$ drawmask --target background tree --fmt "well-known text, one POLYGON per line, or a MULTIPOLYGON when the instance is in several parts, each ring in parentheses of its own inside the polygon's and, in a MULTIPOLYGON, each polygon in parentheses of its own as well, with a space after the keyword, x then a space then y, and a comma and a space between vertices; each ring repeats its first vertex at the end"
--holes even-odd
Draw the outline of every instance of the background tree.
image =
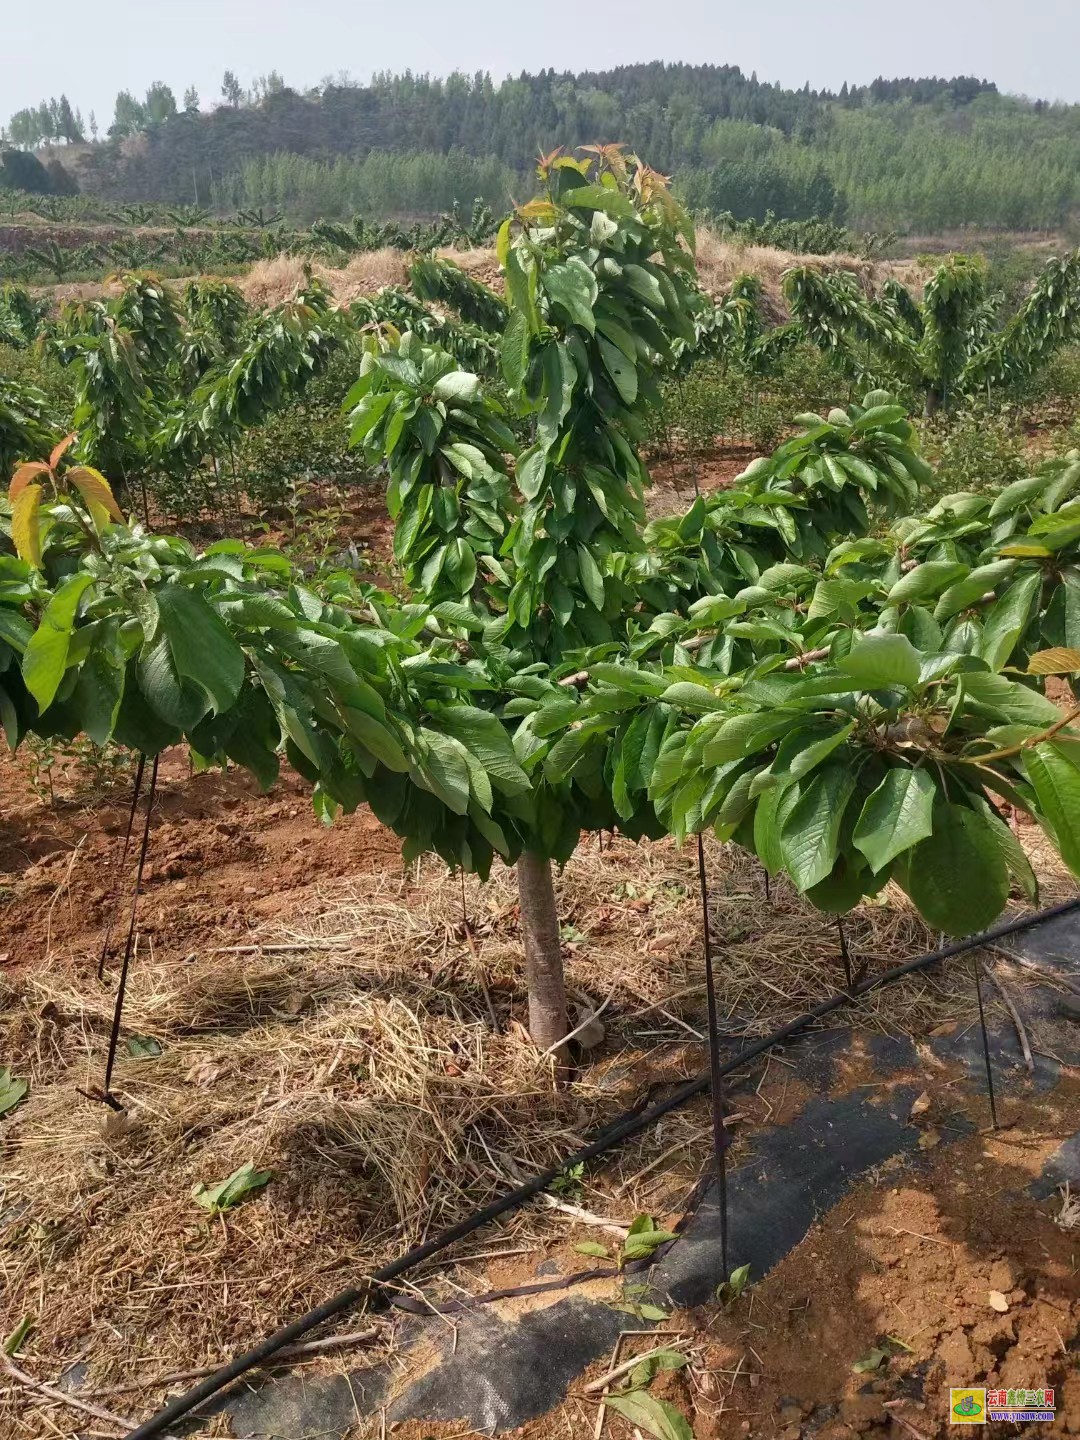
POLYGON ((109 132, 111 136, 119 138, 138 133, 145 127, 147 117, 144 106, 127 90, 118 93, 115 103, 114 120, 109 132))
POLYGON ((190 114, 198 114, 200 107, 200 102, 198 92, 195 86, 191 85, 185 90, 183 98, 184 110, 190 114))
POLYGON ((234 72, 230 70, 226 70, 223 77, 221 92, 225 104, 236 110, 241 104, 244 96, 243 88, 234 72))
POLYGON ((148 123, 162 123, 177 113, 175 97, 170 87, 159 81, 154 81, 147 90, 143 109, 148 123))

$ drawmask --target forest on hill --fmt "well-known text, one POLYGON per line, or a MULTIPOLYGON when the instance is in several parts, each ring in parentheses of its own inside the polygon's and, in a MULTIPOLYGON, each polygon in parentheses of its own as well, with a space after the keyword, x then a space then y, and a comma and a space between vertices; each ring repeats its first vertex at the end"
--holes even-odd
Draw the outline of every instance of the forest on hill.
MULTIPOLYGON (((744 75, 736 66, 651 63, 577 74, 543 71, 495 83, 489 75, 375 75, 370 84, 332 83, 300 92, 274 72, 247 89, 228 71, 214 103, 189 88, 180 105, 169 87, 155 80, 142 100, 122 91, 104 134, 63 96, 12 116, 5 135, 16 153, 48 145, 52 172, 39 183, 55 190, 69 172, 81 190, 111 199, 211 204, 216 208, 272 206, 298 221, 363 213, 424 215, 481 196, 497 208, 525 189, 536 156, 559 145, 623 141, 676 179, 676 188, 690 208, 760 220, 769 211, 791 218, 821 217, 861 228, 931 231, 960 226, 1042 229, 1062 226, 1080 207, 1080 108, 1002 95, 992 83, 971 77, 884 80, 835 92, 789 89, 744 75)), ((25 175, 27 159, 9 154, 5 168, 25 175)))

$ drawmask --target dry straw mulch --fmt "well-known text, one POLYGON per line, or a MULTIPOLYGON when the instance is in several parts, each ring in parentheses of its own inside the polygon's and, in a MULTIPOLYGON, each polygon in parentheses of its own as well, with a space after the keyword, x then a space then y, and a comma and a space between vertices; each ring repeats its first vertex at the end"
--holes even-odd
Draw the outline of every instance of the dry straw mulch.
MULTIPOLYGON (((101 1082, 112 995, 93 978, 93 959, 31 971, 0 994, 0 1056, 33 1082, 30 1096, 0 1131, 0 1333, 33 1316, 23 1363, 40 1379, 54 1379, 77 1359, 88 1367, 87 1385, 219 1361, 577 1148, 596 1126, 705 1067, 703 974, 694 849, 658 844, 598 843, 595 836, 581 847, 558 884, 570 983, 581 1015, 603 1004, 606 1035, 584 1058, 573 1082, 560 1090, 523 1031, 519 922, 512 874, 499 869, 485 887, 470 879, 463 887, 432 859, 403 873, 366 874, 325 888, 320 906, 272 933, 252 932, 249 949, 220 951, 212 935, 194 958, 168 961, 140 946, 131 980, 123 1035, 153 1037, 162 1049, 156 1058, 121 1057, 113 1086, 128 1108, 117 1116, 77 1093, 101 1082), (191 1200, 193 1185, 219 1181, 249 1159, 275 1173, 260 1196, 213 1220, 191 1200)), ((755 862, 708 843, 723 1028, 731 1044, 767 1033, 842 985, 835 926, 781 884, 768 900, 755 862)), ((583 1176, 574 1202, 625 1225, 639 1208, 675 1214, 708 1159, 706 1114, 691 1105, 583 1176)), ((485 1289, 482 1261, 497 1252, 524 1253, 527 1279, 547 1248, 567 1242, 572 1220, 536 1202, 456 1249, 452 1274, 440 1263, 411 1277, 453 1295, 485 1289)), ((946 969, 921 974, 861 1002, 858 1023, 881 1032, 922 1034, 944 1022, 971 1023, 969 973, 946 969)), ((934 947, 935 939, 899 895, 862 907, 846 923, 852 953, 875 970, 934 947)), ((79 1415, 48 1405, 48 1427, 25 1392, 0 1380, 0 1434, 76 1434, 79 1415)), ((768 1120, 785 1102, 769 1090, 765 1061, 736 1107, 749 1120, 768 1120)))

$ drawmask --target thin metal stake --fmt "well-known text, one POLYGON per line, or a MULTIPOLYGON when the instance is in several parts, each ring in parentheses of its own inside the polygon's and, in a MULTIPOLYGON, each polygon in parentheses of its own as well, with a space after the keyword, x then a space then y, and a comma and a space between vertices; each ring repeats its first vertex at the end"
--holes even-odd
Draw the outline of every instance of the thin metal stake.
POLYGON ((972 962, 977 998, 989 1102, 993 1130, 999 1129, 988 1035, 985 1018, 980 971, 980 964, 977 951, 972 951, 972 962))
POLYGON ((851 959, 841 915, 837 914, 836 919, 842 960, 844 967, 848 990, 852 989, 854 983, 851 959))
POLYGON ((728 1211, 726 1151, 730 1142, 724 1123, 726 1095, 718 1050, 718 1026, 707 887, 703 841, 700 832, 697 837, 698 870, 703 922, 703 942, 707 996, 711 1102, 714 1151, 717 1173, 720 1228, 722 1281, 726 1283, 729 1277, 728 1248, 728 1211))
POLYGON ((765 897, 767 902, 771 903, 771 885, 770 876, 767 868, 762 867, 764 883, 765 897))
POLYGON ((129 927, 119 981, 105 1072, 103 1092, 107 1103, 114 1103, 111 1093, 111 1081, 117 1049, 128 975, 133 950, 138 903, 149 842, 151 816, 155 800, 159 761, 160 756, 154 756, 134 893, 132 899, 129 927))
MULTIPOLYGON (((140 752, 134 781, 134 786, 120 865, 121 871, 126 863, 133 829, 135 815, 140 797, 146 758, 145 753, 140 752)), ((97 978, 103 981, 105 964, 107 959, 115 920, 115 911, 109 920, 98 965, 97 978)))

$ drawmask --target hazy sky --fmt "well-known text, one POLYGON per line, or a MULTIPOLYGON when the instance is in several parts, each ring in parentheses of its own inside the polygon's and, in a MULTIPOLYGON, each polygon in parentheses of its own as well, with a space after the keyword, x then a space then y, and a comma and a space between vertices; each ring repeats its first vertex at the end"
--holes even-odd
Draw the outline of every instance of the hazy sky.
POLYGON ((494 77, 547 67, 577 70, 655 59, 734 64, 782 84, 837 88, 845 81, 865 82, 877 76, 974 73, 994 80, 1001 89, 1043 98, 1080 101, 1080 0, 912 0, 880 10, 863 0, 606 0, 546 0, 526 6, 517 0, 400 0, 145 0, 55 0, 34 4, 0 0, 3 42, 0 58, 0 125, 16 109, 63 91, 86 118, 93 108, 103 132, 111 121, 115 92, 126 87, 141 96, 150 82, 161 78, 177 93, 195 83, 205 107, 219 98, 222 72, 231 67, 245 85, 257 74, 276 69, 298 90, 342 69, 364 81, 376 69, 447 72, 489 70, 494 77))

